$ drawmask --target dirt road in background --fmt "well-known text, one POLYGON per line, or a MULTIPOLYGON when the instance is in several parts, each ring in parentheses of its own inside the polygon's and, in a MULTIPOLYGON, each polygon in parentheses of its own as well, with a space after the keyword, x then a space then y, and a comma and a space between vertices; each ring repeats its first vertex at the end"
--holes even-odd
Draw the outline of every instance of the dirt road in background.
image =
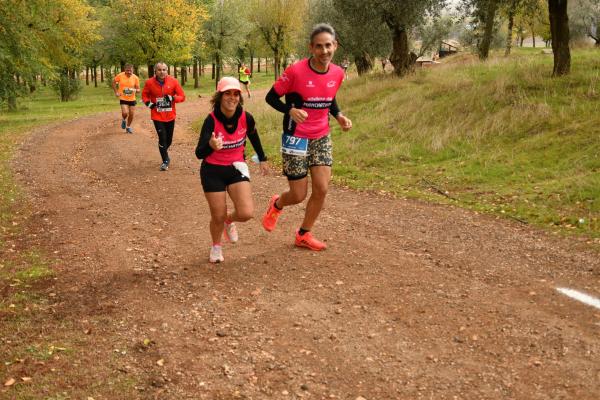
POLYGON ((31 382, 0 388, 0 398, 14 398, 19 385, 31 384, 39 398, 100 399, 507 399, 596 399, 600 397, 600 311, 561 295, 555 288, 568 287, 600 296, 600 259, 582 240, 557 238, 525 226, 455 208, 391 198, 333 187, 314 233, 327 241, 329 248, 320 254, 293 247, 293 232, 302 220, 303 206, 286 208, 274 233, 264 232, 259 221, 270 196, 286 188, 286 179, 276 174, 262 177, 252 165, 256 219, 239 226, 240 242, 224 246, 225 263, 209 265, 209 213, 198 178, 198 163, 193 152, 197 136, 184 133, 192 121, 208 114, 208 100, 195 99, 179 105, 170 171, 160 172, 156 138, 147 110, 138 107, 134 135, 123 134, 117 110, 36 131, 22 147, 13 168, 28 193, 33 216, 27 221, 27 234, 14 244, 19 249, 37 244, 56 259, 56 279, 42 291, 51 301, 37 315, 39 332, 15 332, 14 342, 26 335, 33 344, 50 339, 68 349, 41 363, 30 357, 6 367, 0 379, 31 377, 31 382))

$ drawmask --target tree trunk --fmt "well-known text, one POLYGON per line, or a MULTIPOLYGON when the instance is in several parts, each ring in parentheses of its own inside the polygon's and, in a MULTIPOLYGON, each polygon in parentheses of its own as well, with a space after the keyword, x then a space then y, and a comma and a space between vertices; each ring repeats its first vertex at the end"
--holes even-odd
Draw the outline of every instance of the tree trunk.
POLYGON ((550 24, 550 28, 552 39, 552 46, 554 61, 553 76, 560 76, 569 74, 571 59, 569 45, 570 36, 569 32, 567 8, 567 0, 548 0, 550 24))
POLYGON ((7 99, 7 103, 9 111, 15 111, 17 108, 17 102, 16 97, 14 94, 10 94, 7 99))
POLYGON ((148 72, 148 79, 152 78, 154 75, 154 65, 150 63, 147 64, 148 72))
POLYGON ((532 24, 531 28, 532 36, 532 40, 533 48, 536 48, 536 39, 534 27, 532 24))
MULTIPOLYGON (((92 77, 94 81, 94 87, 98 87, 97 70, 97 66, 94 66, 92 70, 92 73, 93 77, 92 77)), ((101 69, 101 74, 102 72, 102 67, 101 69)))
POLYGON ((253 75, 254 65, 254 53, 251 53, 250 56, 250 77, 254 76, 253 75))
POLYGON ((182 66, 181 69, 180 74, 181 76, 180 83, 182 87, 185 85, 186 81, 187 70, 185 66, 182 66))
POLYGON ((281 68, 284 70, 287 68, 288 64, 288 55, 286 54, 284 54, 282 58, 283 59, 283 63, 281 68))
POLYGON ((357 69, 358 75, 360 76, 372 70, 373 66, 373 61, 370 55, 364 51, 359 54, 354 54, 354 58, 357 69))
POLYGON ((85 76, 86 86, 89 86, 89 75, 90 67, 86 66, 85 69, 85 76))
POLYGON ((215 80, 215 90, 218 83, 218 82, 221 78, 221 65, 220 67, 221 60, 219 54, 215 54, 215 59, 216 71, 214 72, 215 80))
POLYGON ((508 30, 507 35, 505 52, 505 56, 509 56, 511 51, 513 38, 514 17, 515 15, 515 5, 516 1, 512 1, 511 7, 508 14, 508 30))
POLYGON ((215 80, 215 73, 216 65, 213 61, 212 65, 211 78, 211 79, 215 80))
POLYGON ((102 64, 100 67, 100 75, 101 83, 104 83, 104 70, 102 64))
POLYGON ((481 42, 479 48, 479 57, 481 60, 485 60, 488 58, 494 29, 494 25, 495 17, 498 6, 498 0, 488 0, 488 3, 485 18, 485 25, 484 34, 481 42))
MULTIPOLYGON (((172 67, 174 68, 174 78, 177 79, 178 77, 177 67, 176 66, 172 67)), ((169 75, 170 73, 170 66, 169 68, 169 75)))
POLYGON ((195 89, 199 88, 199 67, 198 69, 199 60, 196 58, 194 58, 193 61, 193 71, 194 87, 195 89))
POLYGON ((395 75, 400 76, 404 76, 412 70, 414 62, 413 58, 409 52, 408 37, 406 30, 402 27, 396 26, 392 28, 392 39, 393 45, 390 57, 390 61, 394 68, 395 75))
POLYGON ((273 55, 274 55, 273 64, 274 77, 276 81, 279 78, 280 74, 280 67, 281 63, 279 49, 275 49, 273 55))

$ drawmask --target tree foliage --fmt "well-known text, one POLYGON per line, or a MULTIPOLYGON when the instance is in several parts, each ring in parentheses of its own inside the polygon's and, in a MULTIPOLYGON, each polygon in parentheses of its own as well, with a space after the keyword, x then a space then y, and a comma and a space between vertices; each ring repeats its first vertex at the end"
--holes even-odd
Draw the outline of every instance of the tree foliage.
POLYGON ((98 39, 95 31, 97 26, 91 18, 93 10, 86 2, 79 0, 56 0, 52 2, 41 0, 16 0, 0 2, 0 62, 3 67, 0 71, 0 102, 7 103, 10 109, 15 109, 17 97, 34 88, 37 79, 41 74, 51 79, 66 70, 75 71, 80 66, 83 52, 86 46, 98 39))
POLYGON ((109 5, 111 10, 111 22, 114 29, 110 44, 119 54, 130 62, 138 64, 147 64, 149 69, 149 75, 153 74, 152 66, 159 61, 165 61, 170 64, 174 64, 190 60, 200 23, 206 16, 206 10, 197 2, 182 0, 171 0, 167 2, 158 2, 151 0, 112 0, 109 5))
POLYGON ((244 2, 240 0, 220 0, 214 2, 209 10, 209 17, 204 25, 203 40, 206 44, 208 51, 216 65, 216 72, 215 81, 218 82, 222 73, 224 60, 228 57, 234 57, 239 48, 244 46, 247 34, 251 27, 248 20, 244 2))
POLYGON ((431 17, 426 23, 421 25, 416 28, 416 33, 421 42, 418 54, 416 54, 420 57, 424 55, 428 52, 439 48, 441 42, 449 36, 455 24, 454 18, 447 16, 442 17, 431 17))
POLYGON ((274 73, 276 79, 281 73, 281 67, 283 59, 290 54, 294 46, 295 41, 302 32, 303 24, 303 19, 307 12, 308 4, 306 0, 251 0, 249 3, 250 19, 253 23, 267 45, 272 51, 274 62, 274 73))
POLYGON ((540 37, 545 41, 549 41, 550 37, 550 28, 548 12, 548 8, 546 0, 521 0, 520 5, 515 15, 515 26, 517 27, 521 41, 526 37, 531 37, 535 47, 536 44, 536 38, 540 37))
POLYGON ((307 48, 306 44, 310 29, 317 23, 322 22, 330 23, 335 29, 339 46, 336 55, 338 61, 347 58, 355 63, 359 75, 369 72, 373 66, 374 57, 388 58, 391 47, 391 38, 387 28, 383 22, 378 11, 371 7, 365 7, 364 2, 353 0, 322 0, 312 2, 309 23, 306 27, 306 31, 301 46, 303 52, 307 48))
POLYGON ((390 56, 390 61, 394 68, 396 75, 401 76, 411 70, 416 59, 416 55, 411 55, 410 52, 408 39, 409 31, 422 24, 426 16, 431 15, 435 15, 445 4, 445 0, 417 0, 407 1, 385 0, 375 0, 373 5, 379 12, 382 19, 388 28, 391 35, 392 44, 392 48, 390 56))
POLYGON ((584 38, 588 37, 594 40, 596 46, 600 46, 600 32, 599 28, 600 24, 600 0, 575 0, 570 2, 568 11, 569 15, 570 30, 573 38, 584 38))

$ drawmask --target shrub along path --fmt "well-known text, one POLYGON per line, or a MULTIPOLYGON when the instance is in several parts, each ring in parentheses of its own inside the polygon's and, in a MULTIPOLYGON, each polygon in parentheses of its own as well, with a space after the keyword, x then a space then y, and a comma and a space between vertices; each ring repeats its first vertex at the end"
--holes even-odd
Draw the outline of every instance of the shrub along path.
POLYGON ((55 276, 33 289, 41 300, 17 314, 2 314, 5 338, 0 343, 3 364, 1 398, 186 399, 281 399, 288 398, 389 399, 422 397, 439 399, 522 398, 534 399, 563 398, 593 399, 600 397, 600 368, 599 311, 564 297, 554 289, 560 285, 600 295, 600 258, 580 240, 556 238, 526 226, 448 206, 440 206, 333 188, 314 234, 327 240, 330 249, 318 254, 293 247, 293 231, 301 221, 302 206, 286 209, 275 232, 265 233, 258 222, 270 195, 286 188, 286 180, 276 174, 261 177, 252 165, 256 219, 240 226, 240 243, 224 245, 225 264, 209 265, 208 211, 197 176, 198 163, 193 154, 196 136, 184 133, 193 120, 208 113, 207 99, 195 99, 180 105, 170 171, 160 172, 155 136, 147 111, 140 108, 134 124, 135 135, 126 135, 120 130, 117 110, 38 130, 23 146, 13 167, 30 197, 26 234, 8 246, 20 249, 39 246, 55 259, 55 276))

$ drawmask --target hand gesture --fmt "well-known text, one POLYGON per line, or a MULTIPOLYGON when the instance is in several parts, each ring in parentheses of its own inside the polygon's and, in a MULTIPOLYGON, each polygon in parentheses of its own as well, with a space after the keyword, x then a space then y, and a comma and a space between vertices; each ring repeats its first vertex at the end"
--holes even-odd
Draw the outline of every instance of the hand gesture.
POLYGON ((352 123, 351 120, 343 115, 340 114, 336 119, 338 122, 343 132, 349 131, 352 127, 352 123))
POLYGON ((294 120, 293 121, 299 124, 305 121, 308 115, 307 112, 301 109, 295 108, 291 108, 289 112, 290 117, 294 120))
POLYGON ((209 146, 214 150, 217 151, 222 149, 223 147, 223 140, 221 135, 219 134, 218 138, 213 131, 211 138, 210 138, 209 142, 209 146))
POLYGON ((267 161, 261 161, 259 164, 259 168, 262 175, 268 175, 270 171, 269 165, 267 161))
POLYGON ((115 92, 115 96, 118 97, 122 96, 121 95, 121 93, 119 92, 115 92))

